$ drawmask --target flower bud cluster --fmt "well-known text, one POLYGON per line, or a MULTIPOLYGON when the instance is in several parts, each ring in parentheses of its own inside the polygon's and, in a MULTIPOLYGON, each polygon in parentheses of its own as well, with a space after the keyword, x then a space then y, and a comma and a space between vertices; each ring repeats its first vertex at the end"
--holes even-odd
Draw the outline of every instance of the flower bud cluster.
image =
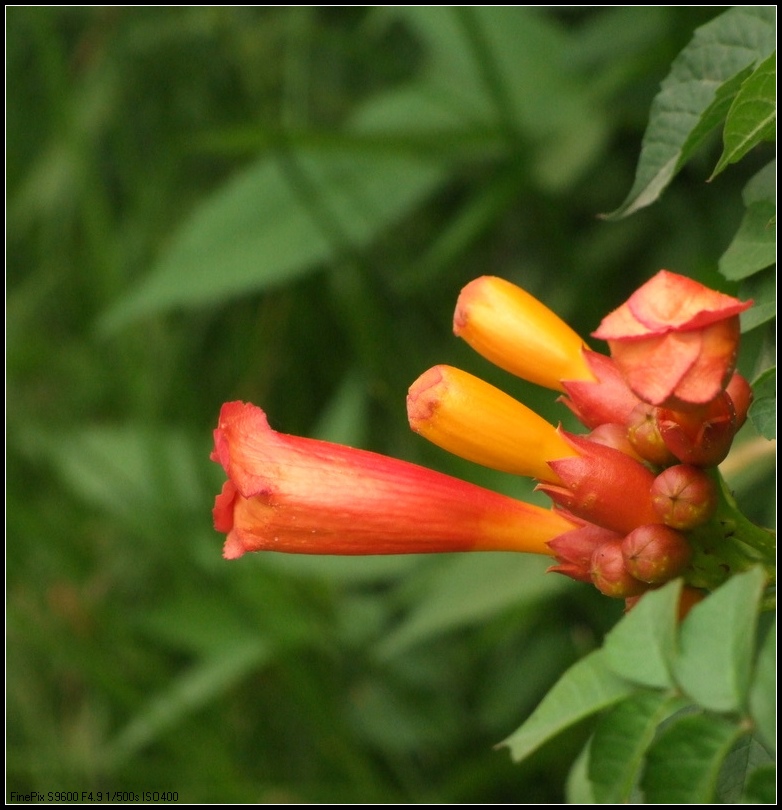
MULTIPOLYGON (((686 573, 693 557, 693 546, 687 533, 709 522, 718 506, 717 489, 709 469, 725 459, 734 437, 745 420, 753 396, 748 382, 734 370, 738 339, 737 314, 748 305, 663 270, 606 319, 594 335, 609 340, 612 358, 584 352, 595 381, 562 381, 567 395, 561 399, 593 433, 585 441, 606 443, 636 460, 647 473, 647 479, 624 477, 627 498, 635 508, 624 507, 639 521, 633 528, 625 522, 618 537, 572 531, 550 543, 559 564, 550 569, 583 580, 586 573, 598 589, 606 595, 633 600, 646 590, 686 573), (585 547, 584 537, 593 539, 591 555, 585 547)), ((570 505, 550 487, 542 486, 566 510, 570 505)), ((598 515, 597 523, 616 532, 620 526, 598 515)), ((613 475, 625 476, 616 464, 613 475)), ((551 465, 562 476, 559 461, 551 465)))
POLYGON ((688 571, 694 555, 689 533, 711 520, 718 505, 717 489, 709 469, 725 459, 735 434, 745 420, 752 396, 748 382, 735 371, 739 332, 738 314, 750 305, 667 271, 661 271, 604 320, 593 336, 608 341, 611 357, 591 351, 571 329, 526 292, 501 279, 485 276, 470 283, 461 293, 454 318, 454 332, 493 363, 525 379, 565 393, 560 399, 591 432, 581 437, 553 427, 516 407, 518 424, 510 425, 511 410, 502 393, 476 380, 458 379, 453 369, 426 372, 409 390, 408 411, 412 428, 449 451, 491 467, 533 475, 559 512, 578 525, 548 542, 557 562, 550 570, 593 584, 604 594, 629 600, 688 571))
MULTIPOLYGON (((261 408, 238 401, 222 405, 212 457, 228 475, 213 510, 215 528, 226 535, 223 553, 227 560, 255 551, 319 554, 397 554, 466 551, 519 551, 553 556, 557 562, 550 570, 593 584, 606 595, 627 600, 628 608, 646 591, 683 574, 690 604, 699 597, 691 587, 714 587, 732 550, 702 544, 724 516, 713 467, 724 458, 745 418, 753 395, 746 380, 735 372, 740 313, 750 305, 663 270, 605 318, 594 336, 608 341, 611 357, 592 352, 575 332, 529 293, 502 279, 482 276, 466 286, 457 300, 453 331, 489 360, 513 374, 561 393, 563 402, 591 433, 576 436, 552 425, 518 401, 477 377, 444 364, 428 370, 410 387, 407 404, 411 429, 443 448, 481 465, 533 478, 554 503, 552 510, 532 505, 407 462, 340 445, 278 433, 270 427, 261 408)), ((757 547, 770 554, 768 538, 762 536, 757 547)))

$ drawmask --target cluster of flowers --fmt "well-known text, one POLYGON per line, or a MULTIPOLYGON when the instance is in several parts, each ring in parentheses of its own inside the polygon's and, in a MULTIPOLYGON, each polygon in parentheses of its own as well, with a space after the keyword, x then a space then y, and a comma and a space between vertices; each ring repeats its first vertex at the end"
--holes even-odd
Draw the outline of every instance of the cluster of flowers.
POLYGON ((515 285, 495 277, 480 277, 463 289, 456 306, 454 332, 488 360, 519 377, 554 390, 591 433, 577 436, 555 427, 510 396, 462 370, 442 365, 428 370, 410 387, 407 404, 411 429, 459 456, 496 469, 534 478, 554 503, 552 510, 535 506, 413 464, 350 447, 277 433, 271 429, 261 408, 241 402, 225 403, 220 414, 212 457, 229 475, 213 511, 215 528, 227 534, 223 554, 228 560, 258 550, 321 554, 383 554, 466 551, 520 551, 554 556, 556 563, 550 570, 593 584, 606 595, 633 601, 650 588, 682 574, 701 585, 693 558, 693 532, 711 520, 719 498, 713 468, 724 459, 752 401, 749 383, 735 371, 740 313, 751 305, 663 269, 604 320, 593 336, 608 341, 611 357, 591 352, 581 338, 544 305, 515 285))

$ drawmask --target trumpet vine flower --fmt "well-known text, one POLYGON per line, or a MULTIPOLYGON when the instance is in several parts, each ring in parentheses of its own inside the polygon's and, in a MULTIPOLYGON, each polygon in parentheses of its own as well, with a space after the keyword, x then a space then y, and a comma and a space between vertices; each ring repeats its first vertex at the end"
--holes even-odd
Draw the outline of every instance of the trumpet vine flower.
POLYGON ((423 467, 375 453, 326 442, 278 433, 270 427, 263 411, 250 403, 230 402, 223 405, 214 435, 215 447, 211 457, 222 465, 228 477, 212 511, 216 530, 227 534, 223 554, 226 559, 238 558, 248 551, 274 551, 316 554, 363 555, 469 551, 520 551, 550 555, 547 542, 575 525, 563 515, 500 494, 423 467))
POLYGON ((406 402, 411 429, 453 454, 492 468, 538 479, 538 488, 554 500, 553 510, 534 506, 416 465, 362 450, 275 432, 260 407, 240 402, 226 402, 221 411, 211 458, 222 465, 228 477, 212 511, 216 530, 226 533, 223 556, 231 560, 251 551, 354 555, 470 551, 518 551, 552 555, 557 563, 548 569, 588 583, 632 606, 642 593, 683 572, 689 593, 719 585, 730 573, 759 561, 772 568, 774 548, 770 534, 744 520, 721 485, 714 466, 724 458, 752 400, 751 386, 735 371, 739 313, 751 305, 663 270, 602 321, 594 336, 608 341, 611 358, 591 351, 574 331, 533 296, 504 280, 486 275, 468 284, 457 299, 453 331, 487 359, 522 378, 563 393, 561 400, 592 433, 578 436, 556 428, 520 402, 467 372, 442 364, 429 369, 411 385, 406 402))

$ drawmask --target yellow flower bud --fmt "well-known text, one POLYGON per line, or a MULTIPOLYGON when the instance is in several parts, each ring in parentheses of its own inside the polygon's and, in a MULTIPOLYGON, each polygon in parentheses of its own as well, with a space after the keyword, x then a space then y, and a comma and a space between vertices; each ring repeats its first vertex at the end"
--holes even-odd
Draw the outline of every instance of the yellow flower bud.
POLYGON ((454 316, 454 333, 465 340, 473 349, 496 365, 526 380, 554 390, 564 391, 561 380, 595 380, 581 351, 587 347, 581 337, 542 303, 516 285, 497 277, 483 276, 469 283, 460 293, 454 316))
POLYGON ((407 400, 408 418, 412 429, 437 445, 459 456, 491 468, 552 482, 559 480, 548 465, 548 461, 577 455, 576 451, 562 438, 554 427, 524 405, 493 386, 457 368, 441 365, 428 369, 410 388, 407 400))

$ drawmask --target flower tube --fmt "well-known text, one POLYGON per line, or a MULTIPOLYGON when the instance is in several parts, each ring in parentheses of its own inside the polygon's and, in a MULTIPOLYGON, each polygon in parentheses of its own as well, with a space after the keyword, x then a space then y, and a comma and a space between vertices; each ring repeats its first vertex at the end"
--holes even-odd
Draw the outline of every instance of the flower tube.
POLYGON ((223 405, 214 435, 215 449, 210 457, 221 464, 229 477, 216 499, 213 513, 215 529, 227 534, 222 556, 231 560, 251 551, 273 551, 314 554, 360 555, 470 551, 517 551, 551 555, 547 542, 575 525, 559 513, 528 504, 414 464, 341 445, 278 433, 270 428, 263 410, 251 404, 230 402, 223 405))
POLYGON ((435 444, 459 456, 497 470, 554 482, 560 481, 547 462, 577 454, 552 425, 521 403, 488 383, 460 369, 444 365, 438 365, 428 370, 411 385, 407 399, 408 420, 412 429, 435 444))
POLYGON ((509 282, 496 277, 484 276, 469 283, 462 291, 457 301, 453 325, 454 333, 465 340, 474 350, 496 365, 524 379, 545 387, 565 392, 561 380, 595 380, 582 352, 586 347, 582 338, 548 308, 524 290, 509 282))

